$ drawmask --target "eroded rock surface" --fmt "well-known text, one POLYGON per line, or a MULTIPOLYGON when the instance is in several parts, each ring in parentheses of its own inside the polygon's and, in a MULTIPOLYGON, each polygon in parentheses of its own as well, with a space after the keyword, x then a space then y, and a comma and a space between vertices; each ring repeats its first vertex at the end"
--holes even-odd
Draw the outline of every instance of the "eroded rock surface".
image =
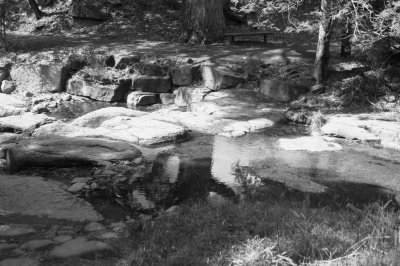
POLYGON ((91 205, 85 201, 72 195, 60 188, 61 184, 51 181, 46 181, 42 178, 38 177, 5 176, 1 176, 0 181, 0 209, 3 214, 18 214, 53 218, 79 222, 88 221, 99 221, 103 219, 101 215, 95 211, 91 205))

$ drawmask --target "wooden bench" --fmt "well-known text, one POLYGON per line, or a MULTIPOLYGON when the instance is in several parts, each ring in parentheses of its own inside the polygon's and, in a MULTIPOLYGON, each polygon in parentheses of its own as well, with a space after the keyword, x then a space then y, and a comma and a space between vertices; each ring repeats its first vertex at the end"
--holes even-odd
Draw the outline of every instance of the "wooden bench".
POLYGON ((253 32, 238 32, 226 33, 225 36, 227 37, 231 37, 232 42, 235 42, 235 37, 238 36, 250 36, 263 35, 264 39, 264 43, 267 43, 267 36, 275 34, 274 32, 260 31, 255 31, 253 32))

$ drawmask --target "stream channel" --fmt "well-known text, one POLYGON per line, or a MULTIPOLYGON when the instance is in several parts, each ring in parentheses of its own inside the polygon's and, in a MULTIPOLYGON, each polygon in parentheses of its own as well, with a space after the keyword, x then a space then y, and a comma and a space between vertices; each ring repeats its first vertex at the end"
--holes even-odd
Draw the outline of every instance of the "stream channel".
MULTIPOLYGON (((372 147, 358 143, 349 143, 339 139, 331 140, 335 145, 340 144, 341 150, 322 151, 316 152, 301 150, 286 150, 279 144, 282 139, 295 139, 309 136, 306 126, 294 124, 280 124, 262 132, 253 133, 237 138, 207 135, 191 132, 189 139, 181 142, 141 149, 146 160, 152 162, 151 169, 145 179, 141 179, 127 187, 118 188, 118 196, 104 201, 104 198, 88 199, 107 219, 117 220, 133 212, 153 214, 158 210, 167 209, 186 200, 206 199, 216 195, 235 202, 242 197, 244 182, 257 183, 286 195, 295 194, 299 200, 311 199, 311 206, 353 203, 365 203, 380 200, 385 202, 395 199, 400 187, 400 152, 372 147), (316 184, 326 188, 325 193, 308 193, 307 188, 316 184)), ((66 107, 57 115, 62 114, 64 119, 69 120, 99 108, 110 106, 99 103, 78 103, 66 107)))

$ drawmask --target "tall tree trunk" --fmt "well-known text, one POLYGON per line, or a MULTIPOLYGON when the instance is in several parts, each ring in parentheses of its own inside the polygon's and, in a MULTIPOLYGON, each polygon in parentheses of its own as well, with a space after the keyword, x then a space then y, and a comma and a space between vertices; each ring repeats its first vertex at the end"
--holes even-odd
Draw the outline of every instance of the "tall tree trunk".
POLYGON ((314 77, 316 81, 316 84, 322 84, 327 77, 328 73, 328 66, 330 55, 330 43, 332 30, 332 26, 333 20, 328 0, 321 0, 321 7, 322 15, 319 27, 319 31, 318 44, 316 54, 314 74, 314 77))
POLYGON ((351 42, 350 40, 353 32, 352 23, 351 19, 349 18, 348 17, 342 33, 341 44, 341 57, 343 58, 347 58, 351 56, 351 42))
POLYGON ((183 34, 182 36, 184 41, 190 43, 209 43, 222 40, 224 35, 224 28, 225 24, 223 10, 223 0, 186 0, 183 4, 183 34))
POLYGON ((36 4, 36 0, 28 0, 28 2, 35 15, 37 20, 40 20, 41 19, 43 15, 42 11, 40 11, 40 10, 37 3, 36 4))

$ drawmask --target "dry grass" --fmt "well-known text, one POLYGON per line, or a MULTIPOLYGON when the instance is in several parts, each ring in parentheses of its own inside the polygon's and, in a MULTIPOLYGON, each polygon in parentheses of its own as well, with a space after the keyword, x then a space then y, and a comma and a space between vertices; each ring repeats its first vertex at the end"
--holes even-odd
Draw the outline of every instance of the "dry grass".
POLYGON ((123 265, 392 265, 398 258, 395 245, 394 230, 398 213, 387 205, 375 203, 350 208, 332 209, 328 206, 314 209, 304 209, 302 202, 298 197, 287 198, 269 190, 264 186, 258 188, 258 192, 238 203, 223 202, 218 205, 207 202, 189 203, 181 205, 178 215, 164 216, 150 222, 144 222, 140 230, 135 232, 134 238, 136 243, 123 265))

